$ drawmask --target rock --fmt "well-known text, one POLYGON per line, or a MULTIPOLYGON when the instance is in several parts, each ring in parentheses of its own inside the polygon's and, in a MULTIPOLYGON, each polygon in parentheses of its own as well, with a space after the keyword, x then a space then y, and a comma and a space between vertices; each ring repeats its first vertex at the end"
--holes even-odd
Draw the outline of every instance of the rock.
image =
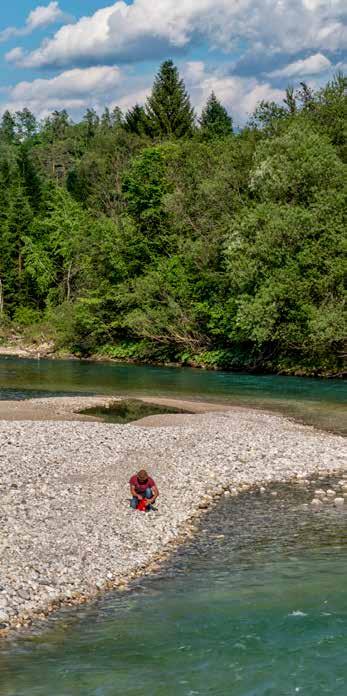
MULTIPOLYGON (((223 413, 203 414, 181 426, 157 428, 64 420, 80 408, 109 402, 108 397, 60 397, 28 401, 25 405, 49 418, 52 413, 63 421, 0 421, 1 540, 0 544, 2 597, 7 597, 0 609, 15 624, 36 611, 47 612, 63 599, 77 601, 97 594, 97 587, 102 590, 114 583, 114 578, 121 582, 156 561, 189 530, 190 519, 201 519, 204 510, 217 503, 217 497, 224 494, 225 499, 255 491, 263 495, 272 482, 289 481, 296 475, 298 484, 305 486, 307 476, 322 474, 322 488, 327 484, 327 475, 336 466, 343 442, 340 437, 307 429, 279 416, 243 409, 223 413), (157 481, 161 492, 156 513, 146 514, 134 512, 129 506, 128 475, 142 467, 147 468, 157 481)), ((335 478, 346 481, 328 500, 347 496, 347 480, 340 474, 335 478)), ((324 491, 310 509, 318 509, 325 497, 324 491)))
POLYGON ((345 501, 343 497, 336 497, 333 502, 335 503, 333 504, 337 507, 343 506, 345 501))
POLYGON ((3 609, 0 609, 0 624, 7 624, 9 620, 9 616, 7 612, 3 609))
POLYGON ((311 502, 311 506, 315 508, 320 508, 322 505, 322 501, 320 499, 316 498, 314 498, 311 502))
POLYGON ((334 498, 336 495, 336 491, 332 489, 328 489, 326 492, 326 496, 329 498, 334 498))

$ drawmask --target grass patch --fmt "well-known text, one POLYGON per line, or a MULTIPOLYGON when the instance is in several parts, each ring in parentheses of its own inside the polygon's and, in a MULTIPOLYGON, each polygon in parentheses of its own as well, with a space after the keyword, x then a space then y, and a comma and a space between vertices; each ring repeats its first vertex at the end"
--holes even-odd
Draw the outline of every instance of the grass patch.
POLYGON ((187 414, 192 413, 182 409, 156 404, 148 403, 135 399, 128 399, 124 400, 111 402, 109 405, 93 407, 79 411, 80 414, 101 417, 103 421, 123 424, 138 420, 147 416, 166 414, 187 414))

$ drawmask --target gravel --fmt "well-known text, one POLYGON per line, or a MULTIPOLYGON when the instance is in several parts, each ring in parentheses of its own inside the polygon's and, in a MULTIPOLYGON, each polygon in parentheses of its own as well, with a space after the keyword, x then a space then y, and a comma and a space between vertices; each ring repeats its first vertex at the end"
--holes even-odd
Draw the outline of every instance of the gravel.
POLYGON ((154 568, 160 556, 187 534, 191 536, 198 516, 222 495, 233 496, 257 484, 263 493, 269 482, 297 478, 300 483, 310 474, 345 470, 346 466, 343 438, 300 425, 285 418, 260 412, 235 409, 226 413, 212 413, 187 416, 185 425, 151 428, 132 424, 123 426, 95 422, 29 421, 0 421, 0 630, 29 624, 34 616, 42 617, 63 603, 81 602, 110 587, 123 586, 127 579, 154 568), (146 468, 155 479, 161 492, 157 512, 141 513, 130 509, 128 479, 138 468, 146 468))

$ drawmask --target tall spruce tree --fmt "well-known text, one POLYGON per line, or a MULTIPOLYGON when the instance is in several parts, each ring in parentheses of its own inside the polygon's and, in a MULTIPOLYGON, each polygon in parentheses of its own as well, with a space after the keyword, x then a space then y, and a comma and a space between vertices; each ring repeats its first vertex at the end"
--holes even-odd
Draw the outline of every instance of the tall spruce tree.
POLYGON ((233 130, 232 125, 232 119, 228 114, 225 108, 217 98, 214 92, 212 92, 202 113, 199 122, 201 129, 201 133, 205 139, 210 140, 226 137, 232 134, 233 130))
POLYGON ((135 133, 139 135, 143 135, 147 133, 148 129, 147 117, 143 106, 138 105, 140 104, 135 104, 135 106, 127 111, 125 118, 125 128, 128 132, 135 133))
POLYGON ((177 69, 171 60, 166 60, 161 66, 158 74, 155 79, 151 95, 147 100, 145 112, 147 116, 150 131, 153 136, 161 138, 172 137, 179 138, 191 135, 194 127, 194 111, 192 107, 183 81, 180 77, 177 69))

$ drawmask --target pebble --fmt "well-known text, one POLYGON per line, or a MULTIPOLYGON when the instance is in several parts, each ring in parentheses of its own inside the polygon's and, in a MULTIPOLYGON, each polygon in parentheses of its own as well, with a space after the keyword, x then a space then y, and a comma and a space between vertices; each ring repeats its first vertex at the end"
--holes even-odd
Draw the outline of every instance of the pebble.
MULTIPOLYGON (((181 540, 183 531, 193 532, 190 523, 223 496, 232 498, 251 489, 265 494, 267 483, 296 479, 304 485, 306 477, 319 470, 322 477, 335 469, 344 444, 343 438, 318 431, 278 416, 244 409, 189 416, 184 425, 150 428, 133 424, 123 425, 76 421, 0 421, 0 510, 1 514, 0 625, 20 626, 25 617, 48 613, 63 600, 81 602, 112 585, 126 587, 126 579, 135 576, 153 562, 153 569, 167 547, 181 540), (146 468, 155 479, 160 489, 157 512, 143 513, 130 510, 128 477, 141 468, 146 468)), ((331 489, 330 498, 337 507, 342 506, 347 492, 347 479, 340 473, 341 496, 331 489)), ((39 400, 41 406, 55 404, 59 415, 68 398, 39 400)), ((316 493, 311 506, 318 509, 322 504, 316 493)), ((72 402, 82 408, 86 403, 79 397, 72 402)))

